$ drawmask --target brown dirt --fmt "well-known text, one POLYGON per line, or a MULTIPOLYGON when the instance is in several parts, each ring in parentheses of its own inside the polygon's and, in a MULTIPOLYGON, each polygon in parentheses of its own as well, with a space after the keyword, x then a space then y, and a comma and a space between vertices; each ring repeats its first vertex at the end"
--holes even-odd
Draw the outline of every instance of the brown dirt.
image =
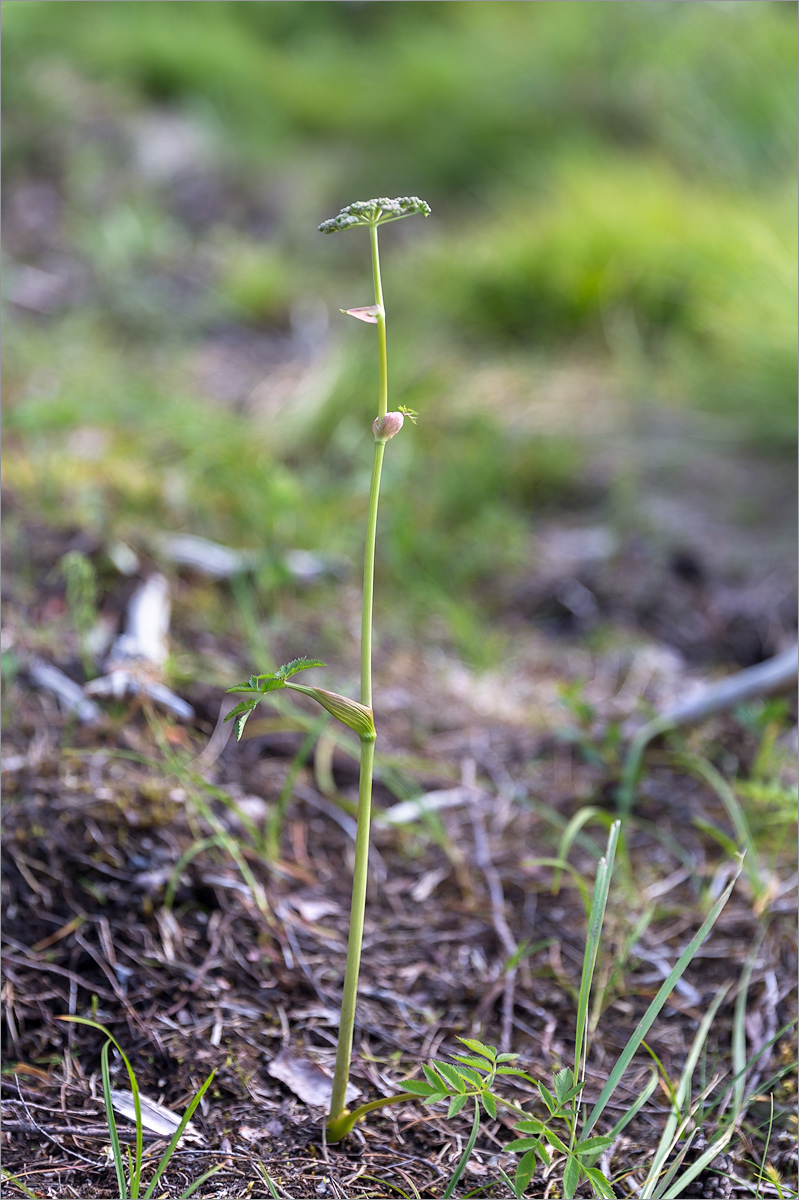
MULTIPOLYGON (((49 694, 31 689, 23 671, 6 698, 15 718, 5 743, 3 1163, 38 1196, 116 1196, 99 1080, 100 1033, 54 1020, 67 1013, 93 1017, 111 1029, 131 1059, 143 1094, 181 1112, 212 1067, 217 1074, 194 1118, 202 1139, 177 1151, 159 1194, 177 1196, 206 1168, 223 1166, 196 1194, 207 1197, 268 1195, 258 1163, 289 1197, 444 1195, 470 1124, 408 1104, 370 1117, 343 1146, 322 1146, 319 1118, 266 1070, 281 1049, 332 1065, 349 902, 353 831, 346 807, 357 789, 354 763, 338 750, 332 755, 332 789, 319 756, 300 770, 288 804, 278 860, 267 862, 257 839, 305 735, 289 721, 252 720, 252 735, 202 773, 192 762, 212 729, 220 694, 197 683, 189 695, 199 714, 194 728, 176 727, 137 707, 111 707, 100 725, 87 729, 64 717, 49 694), (219 837, 233 838, 265 897, 262 910, 219 837)), ((412 784, 422 792, 464 784, 468 802, 424 823, 392 829, 376 821, 353 1078, 368 1098, 390 1093, 427 1058, 458 1051, 457 1036, 476 1036, 519 1053, 526 1071, 546 1080, 569 1059, 585 931, 583 904, 568 874, 553 891, 553 870, 532 860, 552 854, 560 823, 587 802, 611 813, 619 752, 607 739, 592 756, 589 735, 567 716, 532 726, 529 714, 585 654, 576 645, 531 636, 504 691, 489 679, 481 690, 455 662, 431 668, 409 652, 384 656, 379 673, 387 704, 381 727, 384 761, 375 799, 377 814, 412 784), (505 969, 513 944, 528 950, 516 972, 505 969), (533 702, 523 682, 532 669, 541 688, 533 702)), ((727 882, 729 860, 695 820, 729 828, 716 795, 678 769, 665 748, 653 754, 628 836, 629 866, 618 865, 598 975, 605 996, 592 1044, 586 1097, 595 1097, 642 1012, 706 912, 706 896, 727 882), (656 917, 625 958, 630 916, 655 903, 656 917)), ((750 1054, 763 1047, 793 1018, 793 899, 777 869, 767 914, 757 913, 744 880, 648 1037, 672 1079, 678 1076, 699 1021, 719 987, 732 985, 706 1047, 705 1079, 728 1068, 735 988, 754 941, 763 938, 752 976, 747 1027, 750 1054)), ((791 1057, 790 1038, 784 1034, 761 1054, 750 1077, 776 1099, 770 1161, 787 1176, 791 1170, 790 1078, 771 1083, 791 1057)), ((633 1195, 668 1110, 665 1093, 660 1092, 620 1140, 609 1162, 620 1196, 633 1195)), ((512 1169, 509 1118, 484 1123, 468 1170, 455 1194, 507 1195, 496 1164, 512 1169)), ((746 776, 759 741, 734 718, 718 718, 703 733, 703 752, 746 776)), ((759 1121, 749 1118, 731 1147, 734 1196, 744 1196, 764 1148, 759 1121)), ((650 1061, 639 1055, 608 1111, 611 1122, 640 1089, 650 1061)), ((556 1196, 556 1173, 538 1172, 528 1195, 556 1196)), ((594 859, 578 844, 569 859, 590 883, 594 859)), ((165 1143, 147 1135, 148 1161, 156 1161, 165 1143)), ((115 1087, 127 1086, 121 1062, 111 1060, 115 1087)), ((78 678, 77 661, 59 663, 78 678)), ((2 1194, 21 1194, 7 1181, 2 1194)))

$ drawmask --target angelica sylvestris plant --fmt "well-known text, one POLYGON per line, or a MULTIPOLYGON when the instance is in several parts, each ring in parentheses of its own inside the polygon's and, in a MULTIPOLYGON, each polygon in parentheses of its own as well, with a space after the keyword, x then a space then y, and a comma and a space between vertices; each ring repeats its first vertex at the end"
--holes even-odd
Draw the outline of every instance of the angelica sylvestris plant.
MULTIPOLYGON (((360 702, 334 692, 289 681, 301 671, 326 665, 318 659, 299 658, 272 672, 250 676, 249 680, 229 690, 244 696, 226 719, 235 721, 236 738, 240 740, 247 718, 264 696, 283 687, 307 695, 359 735, 360 743, 360 768, 358 814, 350 925, 341 1014, 330 1110, 327 1122, 327 1140, 338 1141, 349 1132, 356 1117, 346 1109, 345 1098, 350 1066, 365 909, 374 752, 376 734, 372 709, 372 630, 375 548, 380 481, 386 444, 402 429, 406 417, 415 423, 418 414, 404 407, 388 412, 386 321, 378 248, 378 226, 416 214, 428 216, 431 208, 418 197, 380 198, 348 204, 337 216, 320 224, 319 230, 327 234, 364 225, 370 232, 375 304, 340 311, 377 327, 379 370, 377 415, 373 423, 374 453, 367 516, 364 563, 361 631, 360 702)), ((358 1116, 382 1103, 378 1100, 358 1111, 358 1116)), ((395 1102, 403 1097, 385 1098, 395 1102)))

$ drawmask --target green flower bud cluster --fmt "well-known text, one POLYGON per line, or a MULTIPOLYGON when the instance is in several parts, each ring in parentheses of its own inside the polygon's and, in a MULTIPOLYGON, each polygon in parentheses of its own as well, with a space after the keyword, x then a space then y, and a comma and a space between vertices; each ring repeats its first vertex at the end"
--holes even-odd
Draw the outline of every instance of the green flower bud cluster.
POLYGON ((428 216, 432 210, 428 204, 417 197, 401 197, 393 199, 381 197, 365 201, 358 201, 344 207, 337 216, 321 223, 318 228, 323 233, 330 233, 358 225, 377 225, 415 214, 428 216))

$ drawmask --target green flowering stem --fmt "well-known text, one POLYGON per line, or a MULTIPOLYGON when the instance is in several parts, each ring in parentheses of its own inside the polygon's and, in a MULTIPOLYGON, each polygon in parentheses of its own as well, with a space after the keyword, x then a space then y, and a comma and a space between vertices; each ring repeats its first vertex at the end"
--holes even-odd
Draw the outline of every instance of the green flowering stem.
MULTIPOLYGON (((359 770, 359 794, 350 924, 341 1013, 329 1117, 332 1126, 346 1109, 346 1092, 350 1069, 366 901, 374 755, 374 740, 368 741, 362 737, 359 770)), ((361 705, 372 710, 372 633, 376 536, 380 485, 386 441, 376 439, 368 504, 364 559, 361 632, 361 705)), ((386 415, 387 408, 387 365, 386 330, 376 224, 369 225, 371 244, 379 347, 379 419, 386 415)))
POLYGON ((367 525, 365 542, 361 631, 361 703, 368 708, 372 708, 372 635, 375 557, 379 492, 386 442, 376 440, 375 444, 367 516, 367 525))
MULTIPOLYGON (((402 428, 405 411, 388 414, 388 389, 386 319, 379 259, 378 224, 415 214, 428 216, 430 207, 417 197, 382 198, 356 202, 343 209, 337 217, 322 223, 319 230, 328 233, 364 224, 369 228, 374 288, 374 305, 345 311, 358 318, 377 325, 379 366, 378 411, 373 427, 375 442, 368 506, 364 558, 361 633, 361 705, 372 713, 372 639, 375 551, 380 483, 386 442, 402 428)), ((369 739, 358 730, 361 740, 358 812, 350 926, 337 1051, 327 1129, 330 1140, 339 1140, 350 1131, 356 1117, 351 1118, 346 1108, 346 1092, 351 1059, 365 912, 374 756, 374 735, 369 739)), ((379 1106, 378 1102, 356 1110, 361 1114, 379 1106)), ((417 415, 407 412, 412 421, 417 415)))
POLYGON ((236 689, 247 697, 229 714, 236 722, 236 734, 240 738, 244 723, 262 694, 285 686, 307 694, 359 734, 360 760, 358 809, 350 923, 338 1041, 327 1130, 328 1140, 337 1141, 349 1134, 356 1119, 374 1109, 406 1098, 405 1094, 365 1104, 351 1114, 346 1107, 346 1092, 350 1070, 365 913, 375 741, 376 737, 372 711, 372 632, 376 536, 380 482, 386 443, 401 429, 406 415, 415 422, 416 414, 407 408, 388 414, 388 389, 386 323, 381 280, 377 225, 415 214, 427 216, 431 210, 425 202, 414 196, 391 199, 386 197, 352 203, 318 227, 326 234, 361 225, 369 228, 374 286, 374 305, 341 310, 360 320, 377 325, 379 366, 378 411, 373 427, 375 441, 365 540, 361 631, 361 689, 360 704, 334 693, 288 682, 289 677, 310 666, 322 665, 317 660, 301 659, 265 676, 254 676, 236 689))
POLYGON ((370 224, 369 228, 372 257, 376 312, 378 331, 379 373, 378 409, 378 417, 382 418, 387 412, 388 389, 387 374, 387 356, 386 325, 379 257, 377 224, 370 224))
POLYGON ((288 681, 301 671, 326 665, 319 659, 300 658, 227 689, 243 697, 225 719, 234 721, 236 739, 240 740, 247 721, 264 697, 283 688, 303 692, 360 736, 361 750, 353 893, 336 1060, 328 1120, 328 1139, 335 1142, 347 1136, 357 1119, 384 1104, 395 1104, 406 1096, 388 1097, 363 1105, 351 1115, 347 1108, 347 1086, 355 1025, 355 1013, 364 929, 372 805, 372 786, 376 733, 372 711, 372 626, 374 594, 374 549, 377 539, 378 503, 386 442, 395 437, 407 418, 415 424, 417 413, 401 406, 396 413, 389 413, 389 372, 377 226, 416 214, 427 217, 430 206, 415 196, 400 196, 393 200, 384 196, 371 200, 358 200, 318 227, 323 234, 365 225, 370 231, 375 304, 341 310, 351 316, 377 326, 379 370, 378 387, 378 414, 373 426, 374 454, 367 512, 364 558, 364 593, 361 610, 361 703, 331 691, 288 681))
POLYGON ((368 740, 361 738, 358 810, 350 921, 340 1020, 329 1117, 331 1125, 346 1112, 346 1093, 350 1068, 364 925, 368 871, 368 862, 375 739, 368 740))

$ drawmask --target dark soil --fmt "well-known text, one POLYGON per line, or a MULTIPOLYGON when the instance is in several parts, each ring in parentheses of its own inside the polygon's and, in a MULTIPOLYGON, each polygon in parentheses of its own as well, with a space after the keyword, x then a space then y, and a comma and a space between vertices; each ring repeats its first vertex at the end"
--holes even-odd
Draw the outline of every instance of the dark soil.
MULTIPOLYGON (((288 1197, 442 1196, 462 1151, 470 1121, 408 1104, 372 1115, 343 1145, 323 1147, 320 1117, 267 1071, 281 1050, 332 1067, 349 906, 353 821, 346 810, 358 788, 354 762, 336 749, 326 774, 323 743, 291 788, 277 860, 266 861, 258 839, 306 734, 294 724, 254 718, 240 747, 229 743, 213 765, 195 761, 217 718, 220 693, 197 683, 187 694, 198 714, 194 727, 176 726, 137 706, 109 705, 101 724, 81 727, 25 676, 24 649, 58 603, 33 555, 43 590, 12 588, 7 633, 24 667, 6 699, 14 718, 5 743, 3 1167, 41 1197, 116 1197, 99 1074, 102 1035, 87 1027, 56 1022, 64 1013, 90 1017, 108 1026, 125 1049, 146 1097, 181 1112, 212 1068, 217 1074, 193 1120, 200 1136, 177 1151, 158 1193, 175 1197, 206 1169, 223 1166, 196 1194, 208 1197, 268 1196, 263 1170, 288 1197), (223 842, 228 834, 264 894, 260 904, 223 842)), ((458 1051, 457 1036, 477 1037, 518 1053, 526 1071, 545 1080, 570 1059, 586 923, 580 895, 568 874, 553 888, 553 869, 535 860, 553 855, 562 823, 588 802, 611 814, 620 758, 605 716, 590 730, 565 713, 545 726, 489 714, 491 685, 464 692, 462 669, 432 673, 419 656, 396 653, 378 665, 387 712, 378 715, 383 761, 375 799, 376 816, 412 786, 424 792, 463 785, 462 803, 423 822, 392 828, 376 820, 352 1079, 367 1098, 390 1094, 425 1060, 458 1051), (516 969, 506 968, 514 946, 525 950, 516 969)), ((592 1039, 586 1098, 594 1099, 651 998, 730 876, 730 859, 696 819, 726 831, 729 819, 715 794, 678 767, 667 745, 653 750, 628 835, 629 863, 618 861, 597 978, 603 1004, 592 1039), (656 914, 633 948, 628 941, 631 919, 650 903, 656 914)), ((706 1008, 720 987, 731 987, 711 1031, 701 1071, 709 1105, 729 1064, 735 999, 743 967, 758 944, 748 999, 749 1092, 760 1086, 775 1102, 768 1161, 787 1179, 795 1162, 790 1037, 782 1031, 794 1017, 794 899, 780 867, 759 910, 744 879, 647 1038, 675 1081, 706 1008)), ((605 1163, 620 1196, 634 1196, 669 1110, 662 1089, 620 1137, 605 1163)), ((749 1114, 717 1168, 731 1183, 708 1171, 695 1184, 706 1195, 748 1196, 769 1117, 749 1114)), ((508 1195, 496 1168, 513 1169, 511 1119, 486 1120, 457 1194, 508 1195)), ((507 703, 529 669, 537 671, 544 689, 574 673, 584 651, 551 632, 528 635, 527 655, 501 697, 507 703)), ((703 730, 702 751, 727 772, 747 776, 760 736, 733 717, 717 717, 703 730)), ((605 1115, 611 1125, 647 1079, 651 1060, 640 1054, 605 1115)), ((527 1195, 557 1196, 557 1163, 536 1175, 527 1195)), ((579 839, 568 859, 591 885, 593 859, 579 839)), ((166 1141, 146 1133, 148 1162, 156 1163, 166 1141)), ((82 670, 66 644, 62 669, 80 679, 82 670)), ((537 1111, 531 1086, 507 1095, 537 1111)), ((127 1087, 124 1066, 111 1056, 114 1087, 127 1087)), ((120 1118, 122 1141, 132 1146, 132 1128, 120 1118)), ((4 1195, 22 1194, 6 1181, 4 1195)))

